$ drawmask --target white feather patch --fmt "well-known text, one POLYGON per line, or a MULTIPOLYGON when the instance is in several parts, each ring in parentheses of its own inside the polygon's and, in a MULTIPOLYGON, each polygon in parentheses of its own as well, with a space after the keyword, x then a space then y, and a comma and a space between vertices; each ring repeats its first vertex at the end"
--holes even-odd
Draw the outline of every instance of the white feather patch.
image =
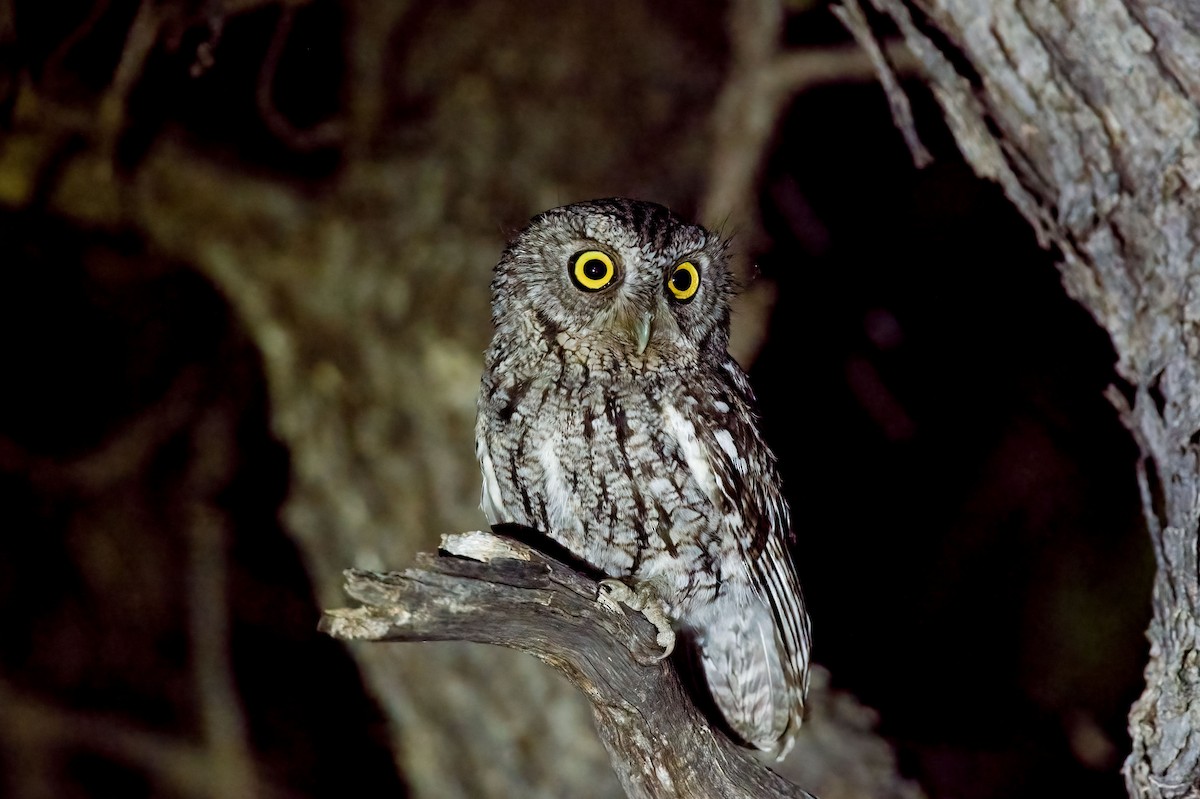
POLYGON ((731 433, 727 430, 722 429, 715 432, 714 437, 720 448, 729 459, 740 471, 744 470, 744 461, 733 440, 731 433))
POLYGON ((664 427, 678 443, 692 476, 715 507, 719 507, 717 484, 707 455, 698 440, 694 426, 691 421, 683 417, 673 405, 667 404, 663 406, 664 427))
POLYGON ((477 454, 480 464, 482 476, 482 486, 480 506, 490 524, 496 524, 504 521, 509 518, 504 506, 499 486, 490 454, 482 437, 477 440, 477 454))

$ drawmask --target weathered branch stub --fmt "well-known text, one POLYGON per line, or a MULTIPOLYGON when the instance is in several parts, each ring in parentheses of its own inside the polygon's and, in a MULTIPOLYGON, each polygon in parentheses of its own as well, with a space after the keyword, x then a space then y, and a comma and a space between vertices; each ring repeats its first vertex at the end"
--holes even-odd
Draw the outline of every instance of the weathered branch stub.
POLYGON ((487 532, 444 536, 439 554, 420 553, 415 568, 387 574, 348 569, 345 588, 365 607, 327 611, 320 623, 320 630, 343 640, 394 641, 460 640, 499 645, 527 652, 562 672, 591 702, 599 733, 627 795, 631 797, 812 797, 782 778, 711 725, 693 703, 670 662, 654 662, 660 652, 653 627, 642 615, 598 601, 598 583, 528 546, 487 532))

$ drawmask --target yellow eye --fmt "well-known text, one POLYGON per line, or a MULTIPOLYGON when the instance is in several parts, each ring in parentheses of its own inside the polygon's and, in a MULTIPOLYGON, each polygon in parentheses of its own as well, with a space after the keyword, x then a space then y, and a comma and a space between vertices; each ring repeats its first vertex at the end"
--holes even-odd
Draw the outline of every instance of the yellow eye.
POLYGON ((682 302, 690 301, 694 296, 699 288, 700 278, 697 268, 690 262, 686 261, 675 267, 668 280, 668 288, 676 300, 682 302))
POLYGON ((572 257, 569 268, 572 278, 577 286, 586 291, 597 291, 604 288, 612 282, 616 275, 616 270, 612 259, 606 254, 600 251, 592 250, 578 252, 572 257))

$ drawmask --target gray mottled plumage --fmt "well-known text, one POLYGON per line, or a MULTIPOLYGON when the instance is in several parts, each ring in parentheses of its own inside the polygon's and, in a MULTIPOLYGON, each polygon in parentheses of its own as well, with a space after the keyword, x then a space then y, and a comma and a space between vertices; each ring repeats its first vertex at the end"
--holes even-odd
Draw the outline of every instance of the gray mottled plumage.
POLYGON ((543 212, 511 242, 495 269, 492 286, 494 337, 487 352, 475 435, 484 481, 482 506, 491 523, 515 523, 538 529, 608 576, 652 583, 677 627, 694 640, 712 696, 730 727, 750 745, 783 754, 801 720, 808 673, 809 625, 796 575, 786 549, 790 523, 773 456, 759 434, 753 395, 744 373, 727 353, 730 283, 723 240, 652 203, 610 198, 543 212))

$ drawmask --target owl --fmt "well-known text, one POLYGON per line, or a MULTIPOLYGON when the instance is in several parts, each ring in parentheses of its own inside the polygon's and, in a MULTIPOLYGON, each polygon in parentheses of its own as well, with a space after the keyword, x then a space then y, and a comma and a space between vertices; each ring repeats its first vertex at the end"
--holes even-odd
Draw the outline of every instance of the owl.
POLYGON ((538 216, 512 240, 495 268, 492 289, 493 338, 487 352, 478 407, 476 446, 483 478, 482 507, 491 525, 516 524, 539 531, 603 574, 653 591, 674 628, 688 641, 713 701, 730 730, 746 744, 783 757, 801 720, 807 684, 810 630, 799 583, 786 547, 792 532, 774 458, 759 432, 755 400, 746 376, 727 351, 732 283, 723 239, 653 203, 624 199, 606 199, 554 208, 538 216))

